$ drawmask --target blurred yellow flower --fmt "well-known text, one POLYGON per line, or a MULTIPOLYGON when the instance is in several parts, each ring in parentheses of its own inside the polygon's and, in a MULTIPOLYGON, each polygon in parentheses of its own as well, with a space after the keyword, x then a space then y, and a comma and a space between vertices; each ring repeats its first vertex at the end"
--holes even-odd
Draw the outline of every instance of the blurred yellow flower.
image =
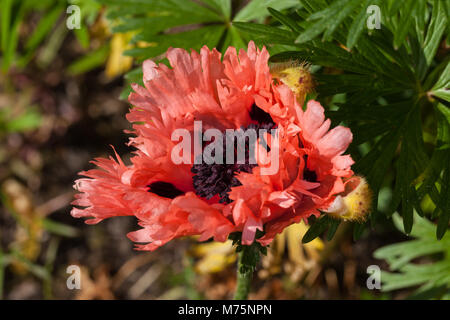
POLYGON ((304 244, 301 240, 309 228, 304 222, 291 225, 280 234, 276 236, 269 248, 267 256, 263 256, 262 261, 263 268, 259 273, 260 278, 266 278, 272 275, 278 274, 283 271, 289 274, 294 282, 299 280, 309 271, 316 269, 320 271, 319 262, 320 258, 320 254, 324 247, 323 241, 319 238, 317 238, 308 243, 304 244), (284 259, 284 254, 287 248, 288 259, 284 259))
POLYGON ((217 242, 212 242, 195 245, 191 252, 193 256, 200 258, 200 260, 196 263, 195 268, 196 272, 200 274, 206 274, 219 272, 225 269, 228 265, 233 264, 236 260, 236 255, 235 250, 231 241, 230 240, 223 243, 217 242))
POLYGON ((134 46, 129 43, 134 33, 129 32, 127 33, 115 33, 112 37, 110 45, 110 54, 107 61, 106 66, 106 74, 109 78, 113 78, 124 73, 129 70, 132 66, 133 62, 133 58, 128 56, 123 55, 124 51, 131 49, 134 46))

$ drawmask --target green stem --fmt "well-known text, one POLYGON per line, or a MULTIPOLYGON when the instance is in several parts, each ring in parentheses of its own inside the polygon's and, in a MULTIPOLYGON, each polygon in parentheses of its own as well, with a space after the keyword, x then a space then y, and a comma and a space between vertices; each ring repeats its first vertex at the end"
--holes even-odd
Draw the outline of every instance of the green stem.
POLYGON ((253 276, 253 270, 243 268, 243 264, 242 263, 243 257, 246 251, 245 250, 240 253, 239 252, 239 257, 237 275, 237 284, 235 293, 234 298, 234 300, 246 300, 250 291, 251 283, 253 276))
POLYGON ((255 244, 248 246, 242 246, 239 255, 237 275, 237 284, 235 293, 234 300, 246 300, 250 291, 253 274, 255 268, 260 256, 260 245, 255 244))

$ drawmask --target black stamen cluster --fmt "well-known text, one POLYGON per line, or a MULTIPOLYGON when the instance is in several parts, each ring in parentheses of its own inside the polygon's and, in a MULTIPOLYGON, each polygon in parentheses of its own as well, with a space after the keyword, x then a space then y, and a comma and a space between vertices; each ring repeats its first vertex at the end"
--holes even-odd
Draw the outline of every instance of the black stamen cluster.
MULTIPOLYGON (((221 203, 229 203, 233 201, 227 196, 232 187, 242 185, 235 175, 241 172, 251 173, 256 164, 250 164, 249 140, 246 136, 245 151, 245 163, 241 164, 237 164, 238 145, 234 139, 234 164, 226 164, 226 145, 227 139, 226 134, 223 134, 223 164, 206 164, 208 163, 195 164, 190 170, 194 173, 193 182, 196 194, 209 200, 216 195, 219 195, 221 203)), ((262 129, 268 130, 272 129, 275 125, 270 115, 259 108, 254 104, 250 112, 250 117, 259 123, 255 124, 251 124, 246 127, 241 127, 244 133, 248 130, 255 130, 259 139, 259 130, 262 129)), ((213 151, 213 156, 215 156, 213 151)))

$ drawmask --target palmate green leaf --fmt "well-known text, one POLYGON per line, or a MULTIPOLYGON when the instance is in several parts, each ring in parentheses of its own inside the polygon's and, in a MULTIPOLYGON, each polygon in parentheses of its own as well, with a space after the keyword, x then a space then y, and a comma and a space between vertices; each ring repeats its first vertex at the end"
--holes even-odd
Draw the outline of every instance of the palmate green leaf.
MULTIPOLYGON (((415 77, 405 65, 401 62, 402 58, 388 49, 389 48, 386 42, 375 36, 376 37, 362 37, 356 46, 359 52, 354 54, 356 55, 361 54, 364 58, 368 60, 375 69, 377 74, 382 74, 384 77, 389 78, 389 81, 399 83, 395 86, 400 90, 402 90, 409 86, 409 87, 413 86, 412 81, 415 81, 415 77)), ((384 33, 384 37, 389 36, 384 33)))
POLYGON ((424 45, 424 53, 427 64, 429 66, 436 53, 438 47, 440 43, 447 24, 447 17, 444 10, 444 1, 435 0, 433 3, 433 8, 431 20, 427 32, 424 45))
POLYGON ((207 4, 218 11, 219 12, 228 20, 232 19, 231 18, 231 2, 228 0, 203 0, 204 3, 207 4))
MULTIPOLYGON (((421 285, 431 286, 439 288, 447 282, 448 282, 448 271, 449 265, 447 261, 436 263, 432 265, 412 266, 412 265, 404 268, 404 274, 393 274, 385 272, 381 272, 381 277, 387 284, 383 286, 382 291, 390 291, 421 285)), ((440 290, 436 292, 438 294, 443 290, 440 290)), ((423 291, 422 287, 420 291, 423 291)))
POLYGON ((450 109, 442 104, 438 104, 437 107, 438 111, 442 114, 443 118, 443 120, 446 120, 447 121, 447 125, 444 121, 442 124, 442 127, 446 126, 446 130, 442 129, 443 131, 442 135, 438 133, 438 140, 442 141, 443 142, 450 142, 450 136, 448 132, 449 129, 448 128, 450 125, 450 109), (445 133, 443 132, 448 131, 445 133))
POLYGON ((448 59, 444 61, 446 64, 446 66, 444 70, 437 81, 434 85, 432 89, 432 90, 436 90, 450 87, 450 62, 448 59))
MULTIPOLYGON (((162 35, 156 35, 152 38, 154 43, 147 47, 143 48, 138 48, 127 50, 125 54, 142 60, 151 57, 157 56, 165 52, 170 47, 191 48, 198 51, 203 46, 214 47, 222 36, 223 32, 225 31, 225 27, 221 25, 213 25, 198 29, 174 34, 162 35)), ((144 40, 139 35, 135 38, 138 42, 144 40)))
POLYGON ((405 233, 408 234, 411 232, 413 223, 413 208, 411 186, 412 179, 414 178, 414 174, 412 171, 412 165, 408 162, 411 155, 409 149, 407 141, 403 140, 402 148, 399 159, 397 165, 396 189, 394 189, 394 193, 398 193, 401 198, 402 212, 405 233))
POLYGON ((445 68, 442 73, 433 87, 430 91, 431 94, 436 97, 444 100, 450 103, 450 62, 449 64, 450 59, 447 59, 442 63, 446 64, 445 68))
POLYGON ((355 19, 352 23, 348 34, 346 45, 349 49, 352 49, 356 43, 364 29, 364 27, 366 23, 368 15, 367 12, 367 7, 372 4, 376 5, 378 1, 369 0, 365 0, 365 1, 361 7, 359 12, 355 19))
POLYGON ((400 154, 396 168, 396 180, 391 207, 391 211, 395 210, 399 202, 401 202, 402 214, 405 232, 410 234, 413 223, 413 210, 421 211, 416 190, 413 184, 414 179, 425 170, 428 159, 425 153, 424 148, 419 112, 419 108, 412 108, 408 113, 402 126, 402 137, 400 154))
POLYGON ((196 18, 203 16, 206 20, 220 20, 221 16, 215 11, 205 6, 202 6, 196 2, 188 0, 168 0, 164 1, 154 0, 98 0, 99 2, 108 6, 116 12, 116 17, 125 15, 138 13, 143 14, 154 13, 158 13, 162 15, 173 13, 177 13, 190 15, 196 18))
MULTIPOLYGON (((437 138, 438 140, 437 144, 438 150, 434 151, 440 155, 439 159, 444 168, 442 178, 441 189, 439 199, 437 199, 437 207, 440 212, 436 234, 438 239, 442 239, 448 228, 450 217, 450 148, 443 149, 438 147, 446 146, 450 145, 450 109, 442 104, 437 104, 438 116, 438 129, 437 138)), ((435 172, 439 173, 439 169, 435 170, 435 172)))
POLYGON ((273 17, 284 25, 291 29, 294 32, 300 32, 302 29, 298 23, 295 20, 288 16, 273 8, 268 7, 268 10, 273 17))
MULTIPOLYGON (((421 0, 417 1, 419 2, 417 6, 417 13, 414 17, 417 31, 426 29, 425 28, 425 26, 429 17, 429 12, 427 9, 427 0, 421 0)), ((417 32, 417 36, 422 38, 420 39, 424 40, 423 39, 424 34, 421 32, 417 32)))
POLYGON ((327 23, 327 28, 325 32, 324 31, 323 39, 327 41, 332 40, 331 36, 332 36, 336 29, 340 24, 359 4, 360 6, 360 0, 350 0, 345 3, 345 5, 332 20, 331 18, 329 23, 327 23))
MULTIPOLYGON (((113 33, 133 32, 135 34, 131 42, 136 47, 125 52, 125 54, 137 58, 138 63, 144 59, 152 58, 159 60, 165 58, 161 55, 170 47, 177 47, 198 50, 205 45, 223 52, 229 46, 234 46, 239 49, 246 47, 253 36, 253 29, 268 31, 268 40, 275 40, 275 35, 270 39, 270 29, 265 29, 266 25, 246 25, 248 20, 263 21, 269 14, 267 8, 270 6, 278 10, 282 10, 292 7, 300 7, 298 0, 252 0, 233 15, 232 0, 169 0, 165 1, 155 0, 97 0, 101 3, 105 4, 108 10, 107 16, 113 26, 113 33)), ((288 32, 289 38, 284 44, 293 42, 288 32)), ((276 28, 277 33, 281 29, 276 28)), ((125 92, 120 96, 126 96, 125 92)))
MULTIPOLYGON (((306 29, 300 33, 296 40, 296 43, 304 43, 314 39, 323 32, 323 39, 329 41, 331 37, 336 29, 341 23, 357 6, 361 4, 360 1, 350 0, 337 0, 327 7, 319 6, 324 9, 313 13, 306 20, 313 21, 306 29)), ((304 7, 312 7, 310 2, 304 7)))
POLYGON ((308 13, 316 13, 321 11, 328 7, 328 3, 325 1, 327 0, 300 0, 301 3, 308 13))
POLYGON ((252 0, 241 10, 237 13, 233 20, 233 21, 240 22, 248 21, 256 19, 260 20, 268 14, 267 10, 268 6, 277 10, 282 10, 293 7, 299 6, 299 0, 252 0))
POLYGON ((243 49, 248 45, 244 40, 239 32, 235 26, 231 25, 228 30, 227 37, 224 43, 224 47, 232 46, 236 48, 237 50, 242 49, 243 49))
MULTIPOLYGON (((327 43, 323 43, 320 41, 312 41, 302 45, 296 45, 299 51, 289 51, 278 54, 271 57, 271 61, 276 62, 288 60, 292 59, 302 61, 307 61, 313 64, 329 67, 341 69, 356 73, 368 75, 373 75, 376 67, 362 57, 353 55, 334 44, 327 43)), ((279 39, 276 43, 281 43, 282 40, 285 45, 289 35, 287 33, 283 39, 279 39)), ((260 37, 268 42, 270 40, 261 32, 260 37)), ((275 34, 276 34, 276 31, 271 31, 275 34)))
POLYGON ((368 75, 350 74, 336 75, 322 74, 318 74, 315 79, 317 80, 318 88, 323 96, 328 96, 337 94, 342 93, 346 93, 358 91, 365 88, 370 84, 375 85, 375 80, 372 76, 368 75))
MULTIPOLYGON (((300 33, 296 40, 297 43, 304 43, 313 39, 323 33, 323 40, 331 40, 336 29, 348 18, 350 14, 357 10, 358 14, 348 34, 347 44, 350 44, 349 49, 353 47, 362 32, 366 16, 366 10, 368 5, 360 1, 352 0, 337 0, 332 2, 329 6, 320 6, 322 9, 318 11, 319 6, 313 6, 311 2, 304 3, 305 8, 309 8, 309 12, 312 13, 307 20, 314 21, 305 31, 300 33)), ((371 4, 375 4, 372 2, 378 2, 372 0, 371 4)))
POLYGON ((314 39, 322 34, 324 40, 331 40, 335 30, 339 27, 345 26, 346 38, 344 42, 350 50, 355 46, 364 30, 368 16, 367 11, 368 6, 373 5, 377 5, 381 7, 381 13, 382 22, 395 36, 392 40, 393 46, 397 49, 404 45, 410 33, 416 28, 423 30, 417 33, 417 36, 424 38, 425 19, 428 4, 432 5, 434 9, 434 14, 426 35, 426 39, 420 40, 421 48, 425 48, 426 58, 433 57, 436 46, 442 36, 442 33, 448 25, 446 17, 447 13, 445 1, 436 0, 396 1, 383 0, 359 1, 354 2, 351 0, 335 0, 328 3, 321 1, 317 2, 313 1, 301 1, 307 13, 306 17, 310 22, 306 30, 298 33, 297 43, 303 43, 314 39))
POLYGON ((116 25, 111 29, 115 33, 123 33, 135 30, 140 30, 140 38, 149 39, 163 31, 170 28, 182 25, 187 25, 201 23, 215 22, 214 18, 209 21, 204 17, 192 16, 177 12, 173 12, 158 16, 130 17, 125 23, 116 25))
POLYGON ((416 13, 415 11, 419 1, 404 1, 401 9, 400 7, 400 18, 398 24, 398 28, 395 33, 394 40, 394 48, 397 49, 403 44, 411 26, 413 22, 414 17, 416 13))
POLYGON ((392 131, 388 133, 374 145, 368 153, 354 165, 356 171, 362 173, 368 180, 370 186, 374 193, 374 198, 373 202, 377 204, 378 192, 383 182, 386 172, 391 165, 396 150, 399 143, 400 135, 398 131, 392 131))
POLYGON ((436 146, 423 175, 426 178, 418 185, 417 190, 418 199, 424 199, 425 195, 429 195, 436 208, 432 215, 434 217, 442 216, 444 220, 439 220, 440 226, 436 232, 437 237, 440 238, 444 231, 443 225, 447 215, 450 209, 447 202, 448 198, 448 190, 446 187, 442 187, 444 184, 442 171, 445 170, 444 175, 450 170, 450 148, 447 147, 450 146, 450 112, 447 107, 439 103, 435 109, 437 124, 436 146))
MULTIPOLYGON (((450 166, 447 166, 444 170, 443 174, 441 192, 440 203, 438 203, 438 207, 440 208, 441 212, 440 214, 436 231, 436 236, 440 241, 447 231, 449 226, 450 216, 450 166)), ((450 161, 449 157, 446 158, 450 161)))
POLYGON ((292 44, 293 40, 292 33, 282 29, 262 24, 250 23, 238 22, 234 22, 233 26, 252 37, 252 39, 256 40, 260 40, 261 43, 291 44, 292 44))
POLYGON ((318 20, 320 21, 317 21, 313 24, 306 30, 300 34, 297 38, 295 42, 298 44, 304 43, 309 41, 313 39, 323 32, 326 28, 326 25, 321 21, 323 20, 318 20))
POLYGON ((448 102, 450 102, 450 89, 445 88, 441 88, 443 89, 440 89, 432 91, 432 94, 436 97, 440 98, 448 102))
MULTIPOLYGON (((416 297, 423 296, 429 298, 441 298, 450 291, 450 253, 448 249, 450 246, 450 233, 442 237, 441 241, 436 241, 434 233, 435 226, 427 220, 416 215, 414 216, 415 223, 411 233, 416 239, 386 246, 375 251, 374 258, 385 260, 389 265, 390 270, 396 272, 382 272, 381 276, 382 286, 382 291, 389 291, 417 286, 421 287, 412 295, 416 297), (441 260, 425 263, 412 263, 422 257, 427 258, 440 252, 442 256, 441 260)), ((394 215, 394 221, 397 227, 401 230, 402 221, 398 215, 394 215)))
MULTIPOLYGON (((240 22, 257 19, 262 19, 268 15, 267 7, 271 5, 275 8, 280 10, 290 7, 299 5, 296 0, 268 1, 252 0, 232 17, 231 12, 231 0, 204 0, 199 1, 189 0, 171 0, 167 1, 147 0, 99 0, 100 2, 108 5, 108 16, 115 24, 113 31, 118 32, 136 31, 137 33, 133 40, 134 43, 142 41, 158 47, 162 42, 165 48, 177 46, 187 49, 198 49, 206 44, 221 50, 232 43, 241 46, 248 41, 234 24, 240 22), (186 32, 204 29, 216 33, 207 39, 216 39, 204 44, 204 37, 196 38, 197 33, 187 34, 186 32), (180 38, 189 36, 190 40, 180 41, 180 38), (213 30, 207 28, 221 26, 213 30), (177 44, 170 44, 173 39, 177 44), (180 29, 174 31, 174 27, 180 29)), ((148 55, 144 58, 151 58, 161 53, 162 50, 153 49, 141 50, 137 49, 128 52, 134 55, 137 51, 148 55)), ((200 30, 198 34, 203 34, 207 33, 200 30)))
MULTIPOLYGON (((411 86, 410 83, 416 81, 416 77, 414 73, 414 68, 411 63, 411 59, 405 47, 395 50, 392 45, 393 34, 388 30, 382 29, 375 32, 368 37, 364 36, 360 42, 357 48, 361 55, 365 56, 376 55, 373 59, 381 59, 381 65, 389 70, 397 72, 402 76, 396 77, 402 79, 401 83, 411 86), (373 44, 368 43, 373 41, 373 44)), ((380 64, 380 60, 376 60, 374 64, 380 64)), ((395 81, 399 81, 396 78, 395 81)), ((392 76, 393 72, 390 73, 392 76)))
POLYGON ((447 28, 446 35, 447 33, 446 42, 447 45, 450 44, 450 6, 448 2, 444 1, 443 3, 444 9, 445 15, 446 13, 447 23, 447 28))

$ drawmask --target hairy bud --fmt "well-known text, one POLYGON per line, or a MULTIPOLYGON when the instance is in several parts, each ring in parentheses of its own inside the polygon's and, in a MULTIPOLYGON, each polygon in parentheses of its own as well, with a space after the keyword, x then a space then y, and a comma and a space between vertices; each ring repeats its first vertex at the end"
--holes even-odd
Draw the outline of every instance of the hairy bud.
POLYGON ((330 215, 337 218, 345 220, 361 222, 365 220, 370 211, 372 202, 372 193, 365 178, 358 176, 353 176, 351 181, 348 182, 346 186, 346 191, 342 194, 337 196, 332 204, 326 211, 330 215))
POLYGON ((295 94, 300 105, 304 105, 303 104, 305 100, 306 94, 312 92, 314 86, 314 82, 312 77, 309 71, 309 65, 303 62, 301 63, 293 61, 288 62, 278 63, 271 65, 271 73, 273 77, 282 83, 288 86, 295 94))

